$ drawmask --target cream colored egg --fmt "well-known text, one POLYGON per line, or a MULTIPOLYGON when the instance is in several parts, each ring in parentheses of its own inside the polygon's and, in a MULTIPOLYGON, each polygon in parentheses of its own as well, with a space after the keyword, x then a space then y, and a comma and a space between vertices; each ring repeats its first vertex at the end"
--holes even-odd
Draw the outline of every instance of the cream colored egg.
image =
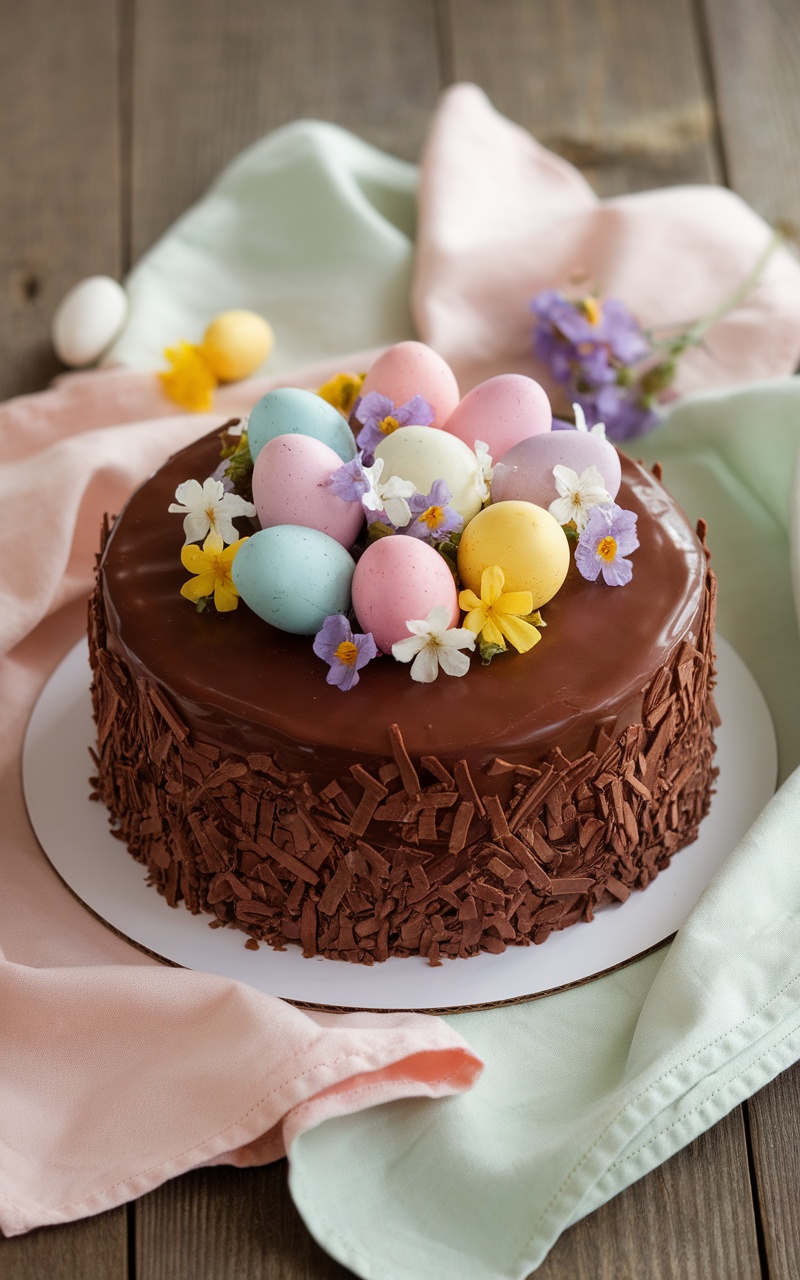
POLYGON ((566 578, 570 562, 569 542, 562 528, 548 511, 531 503, 520 501, 507 501, 491 505, 479 513, 465 529, 458 549, 458 569, 462 584, 479 595, 483 571, 490 566, 499 565, 505 575, 504 592, 530 591, 533 599, 532 609, 540 608, 555 596, 566 578))
POLYGON ((266 360, 271 352, 274 342, 273 329, 262 316, 247 310, 232 310, 219 314, 207 328, 203 338, 202 349, 217 377, 223 382, 239 381, 253 374, 266 360))
POLYGON ((53 347, 60 360, 72 369, 85 367, 96 362, 120 333, 128 314, 128 302, 126 292, 117 281, 107 276, 94 276, 85 279, 70 289, 57 308, 51 324, 51 338, 53 347))
POLYGON ((436 428, 414 425, 400 428, 387 436, 375 450, 375 457, 383 460, 382 482, 393 475, 412 482, 420 494, 428 494, 436 480, 443 479, 451 490, 453 507, 462 517, 466 525, 477 513, 482 504, 479 488, 481 474, 477 456, 463 441, 436 428))

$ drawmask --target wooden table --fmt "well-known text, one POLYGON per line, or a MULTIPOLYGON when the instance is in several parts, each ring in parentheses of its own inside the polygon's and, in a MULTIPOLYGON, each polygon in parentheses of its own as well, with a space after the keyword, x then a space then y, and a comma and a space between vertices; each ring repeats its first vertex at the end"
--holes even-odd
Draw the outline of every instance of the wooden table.
MULTIPOLYGON (((686 182, 726 182, 767 218, 800 222, 800 7, 795 0, 170 0, 30 0, 4 5, 0 54, 0 333, 0 396, 39 390, 59 368, 47 341, 51 314, 67 287, 90 273, 120 276, 244 145, 299 115, 333 120, 397 155, 416 160, 438 92, 454 80, 477 81, 501 110, 578 165, 602 195, 686 182)), ((800 1067, 792 1069, 679 1154, 563 1236, 537 1274, 543 1280, 692 1280, 796 1280, 800 1271, 800 1067)), ((350 1275, 314 1244, 292 1205, 283 1163, 254 1171, 218 1169, 187 1174, 136 1202, 98 1217, 0 1242, 0 1276, 7 1280, 194 1280, 255 1277, 326 1280, 350 1275)))

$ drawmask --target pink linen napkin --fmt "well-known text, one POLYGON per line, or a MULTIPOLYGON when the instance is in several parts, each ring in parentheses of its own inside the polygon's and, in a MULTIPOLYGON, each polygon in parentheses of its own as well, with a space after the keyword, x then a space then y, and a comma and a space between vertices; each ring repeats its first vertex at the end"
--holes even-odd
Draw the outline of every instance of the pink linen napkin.
MULTIPOLYGON (((733 192, 717 186, 682 186, 599 200, 573 166, 541 146, 524 129, 498 114, 478 87, 460 83, 441 97, 422 159, 413 308, 420 336, 451 363, 463 392, 488 377, 512 371, 536 377, 551 393, 557 389, 532 355, 530 301, 541 289, 558 288, 576 298, 591 292, 620 299, 645 327, 675 331, 711 313, 735 291, 758 261, 772 234, 768 225, 733 192)), ((787 249, 774 252, 756 285, 738 306, 709 330, 703 345, 683 355, 674 389, 679 394, 794 373, 800 359, 800 265, 787 249)))
MULTIPOLYGON (((28 825, 18 769, 27 717, 51 669, 85 629, 85 606, 103 512, 118 512, 129 491, 176 450, 254 402, 270 385, 264 380, 223 390, 213 416, 176 416, 152 375, 113 371, 65 377, 50 391, 0 405, 0 654, 0 701, 5 715, 0 747, 0 804, 3 815, 3 906, 0 929, 0 1228, 6 1235, 99 1212, 141 1194, 186 1169, 207 1163, 259 1164, 283 1156, 294 1135, 332 1115, 404 1096, 440 1096, 470 1087, 482 1067, 478 1058, 442 1020, 423 1015, 307 1013, 237 982, 158 964, 106 929, 77 902, 48 865, 28 825)), ((308 386, 330 371, 311 371, 308 386)))

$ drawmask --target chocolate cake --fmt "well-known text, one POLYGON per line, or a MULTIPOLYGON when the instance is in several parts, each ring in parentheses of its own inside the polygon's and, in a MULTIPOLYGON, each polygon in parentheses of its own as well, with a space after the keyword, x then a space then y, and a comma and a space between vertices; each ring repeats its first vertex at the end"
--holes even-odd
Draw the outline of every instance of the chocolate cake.
POLYGON ((648 885, 676 852, 693 841, 709 805, 713 779, 715 579, 708 567, 703 526, 695 533, 658 478, 624 457, 619 503, 639 516, 634 580, 620 591, 583 579, 572 562, 565 584, 544 611, 547 626, 533 654, 510 653, 486 666, 474 661, 468 678, 415 684, 402 664, 381 657, 346 695, 326 683, 310 637, 278 632, 244 606, 228 613, 200 612, 181 596, 180 528, 165 512, 184 478, 212 475, 219 459, 216 433, 176 455, 134 494, 106 537, 91 605, 90 640, 97 733, 95 793, 108 808, 113 832, 147 869, 151 882, 168 901, 245 931, 249 947, 299 945, 304 953, 369 964, 391 956, 464 957, 537 942, 648 885))

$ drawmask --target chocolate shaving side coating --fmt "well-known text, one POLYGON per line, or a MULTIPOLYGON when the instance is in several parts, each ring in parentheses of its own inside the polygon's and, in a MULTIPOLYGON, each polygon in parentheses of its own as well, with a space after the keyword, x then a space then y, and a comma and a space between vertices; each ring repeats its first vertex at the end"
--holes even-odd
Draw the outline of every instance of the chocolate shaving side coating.
POLYGON ((279 636, 241 607, 238 618, 195 617, 192 606, 175 598, 183 576, 176 555, 164 551, 167 502, 182 478, 210 474, 212 454, 200 441, 140 489, 107 539, 90 608, 92 692, 98 738, 92 787, 109 810, 113 833, 148 870, 149 879, 167 900, 249 934, 247 945, 300 945, 305 953, 369 964, 394 956, 425 955, 430 962, 544 942, 551 932, 592 917, 597 908, 647 886, 676 852, 695 839, 713 788, 715 578, 706 565, 704 525, 698 540, 655 481, 626 460, 621 505, 639 505, 643 555, 633 561, 638 592, 572 580, 544 635, 553 657, 504 658, 455 682, 441 678, 429 703, 402 666, 381 659, 374 697, 368 692, 374 666, 365 668, 356 698, 325 688, 323 666, 305 657, 311 641, 279 636), (578 661, 605 645, 618 696, 599 705, 569 706, 558 724, 544 724, 566 667, 559 646, 578 661), (262 668, 275 683, 295 679, 296 730, 290 733, 291 685, 277 693, 274 716, 257 677, 262 668), (530 733, 521 715, 506 730, 503 718, 528 687, 530 733), (659 519, 673 525, 674 564, 656 530, 659 519), (351 746, 341 735, 341 714, 358 723, 351 746), (248 684, 260 704, 250 716, 242 690, 248 684), (574 634, 576 616, 597 632, 586 638, 574 634), (340 721, 331 725, 316 703, 324 698, 340 721), (661 564, 673 574, 669 582, 648 580, 661 564), (137 643, 146 628, 157 636, 155 648, 137 643), (207 691, 202 680, 213 661, 215 689, 207 691), (230 662, 232 674, 223 694, 216 688, 230 662), (253 649, 246 673, 236 664, 253 649), (450 723, 436 723, 449 705, 450 723))

